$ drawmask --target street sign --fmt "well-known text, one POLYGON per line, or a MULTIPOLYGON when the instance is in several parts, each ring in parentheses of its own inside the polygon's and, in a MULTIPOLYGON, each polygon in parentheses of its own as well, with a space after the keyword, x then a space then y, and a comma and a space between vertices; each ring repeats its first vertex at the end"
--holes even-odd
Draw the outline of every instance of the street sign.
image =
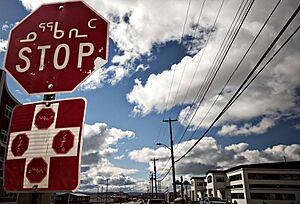
POLYGON ((24 19, 11 31, 4 64, 4 68, 19 84, 28 95, 43 94, 52 94, 66 92, 71 92, 77 88, 83 81, 97 69, 104 65, 107 61, 108 57, 108 29, 109 23, 104 18, 82 1, 67 2, 48 4, 43 5, 24 19))
POLYGON ((66 191, 75 190, 79 187, 80 165, 80 160, 82 145, 82 131, 85 112, 86 101, 81 97, 76 99, 71 99, 39 102, 30 104, 20 105, 14 109, 10 126, 10 132, 6 151, 4 175, 4 187, 8 192, 15 191, 66 191))

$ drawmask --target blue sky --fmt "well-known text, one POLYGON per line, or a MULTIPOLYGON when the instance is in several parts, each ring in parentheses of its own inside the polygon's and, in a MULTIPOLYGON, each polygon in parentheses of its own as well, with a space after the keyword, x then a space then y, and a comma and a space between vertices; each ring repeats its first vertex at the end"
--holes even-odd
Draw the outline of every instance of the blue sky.
MULTIPOLYGON (((185 153, 202 134, 221 110, 283 26, 299 2, 291 0, 281 2, 263 31, 225 90, 220 94, 221 89, 277 2, 273 0, 255 1, 239 33, 204 99, 192 120, 185 120, 186 116, 190 119, 194 99, 205 78, 238 8, 243 1, 239 0, 229 0, 224 2, 219 17, 215 23, 217 12, 221 5, 221 0, 206 1, 201 13, 202 1, 182 1, 178 0, 152 1, 115 1, 89 0, 86 2, 110 21, 109 59, 107 64, 96 72, 79 88, 74 93, 56 95, 57 99, 73 97, 85 97, 88 102, 84 133, 84 141, 80 190, 96 191, 96 185, 103 185, 106 178, 110 178, 112 190, 139 191, 146 191, 150 171, 153 167, 150 159, 155 157, 161 159, 158 163, 158 176, 162 177, 171 165, 168 163, 169 149, 154 145, 158 142, 169 144, 168 125, 161 121, 170 117, 179 119, 173 126, 176 159, 185 153), (182 130, 187 127, 189 121, 191 126, 181 140, 182 130), (201 121, 215 99, 216 103, 203 121, 201 121)), ((185 159, 180 160, 176 165, 178 175, 184 175, 187 180, 191 176, 204 174, 209 168, 227 168, 238 164, 264 162, 283 161, 283 156, 288 160, 300 160, 300 122, 299 91, 300 74, 299 63, 299 33, 297 33, 244 93, 185 159)), ((39 6, 41 2, 52 2, 48 0, 3 0, 0 7, 0 62, 2 67, 9 32, 19 21, 39 6)), ((8 77, 9 89, 17 99, 24 103, 41 100, 40 96, 28 96, 8 77)), ((296 28, 300 21, 298 14, 275 47, 275 51, 296 28)), ((172 184, 169 176, 163 180, 163 188, 172 184)), ((274 48, 268 56, 274 52, 274 48)))

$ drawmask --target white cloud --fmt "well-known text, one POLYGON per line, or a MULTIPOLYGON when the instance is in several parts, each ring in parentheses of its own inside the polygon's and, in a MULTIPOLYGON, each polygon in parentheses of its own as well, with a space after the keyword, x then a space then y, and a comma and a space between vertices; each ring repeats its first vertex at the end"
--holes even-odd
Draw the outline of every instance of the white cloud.
MULTIPOLYGON (((118 189, 122 190, 121 185, 125 185, 124 189, 127 190, 131 188, 135 188, 140 182, 128 176, 140 171, 138 169, 130 168, 126 168, 120 167, 115 165, 109 161, 109 157, 118 153, 118 149, 116 147, 122 140, 127 139, 133 138, 135 135, 133 131, 123 130, 111 127, 104 123, 95 123, 91 125, 87 124, 84 125, 84 136, 82 158, 82 166, 81 177, 82 182, 79 190, 88 191, 94 191, 97 186, 103 182, 108 178, 110 179, 111 187, 113 189, 118 189)), ((125 157, 125 155, 118 156, 120 157, 115 156, 115 158, 121 159, 125 157)))
POLYGON ((0 53, 3 52, 5 52, 7 48, 7 45, 8 41, 3 39, 0 39, 0 53))
POLYGON ((296 130, 300 130, 300 123, 299 123, 294 126, 296 130))
POLYGON ((125 138, 132 138, 135 136, 134 132, 126 130, 126 131, 121 130, 116 128, 110 128, 107 124, 103 123, 96 123, 92 125, 86 124, 84 126, 84 137, 83 154, 86 155, 97 153, 100 156, 104 156, 106 157, 115 153, 119 150, 116 149, 111 147, 111 145, 115 145, 121 140, 125 138))
MULTIPOLYGON (((123 78, 141 69, 134 63, 143 56, 151 58, 152 48, 156 45, 162 45, 167 42, 176 40, 180 40, 188 3, 184 1, 176 0, 171 0, 159 1, 161 0, 145 1, 127 0, 121 1, 87 0, 86 2, 95 9, 102 15, 110 21, 110 38, 114 41, 120 52, 112 59, 113 66, 119 68, 114 68, 115 73, 108 76, 112 80, 103 81, 102 77, 98 78, 94 77, 90 80, 81 88, 86 89, 92 89, 101 87, 103 83, 108 83, 115 84, 123 78), (92 86, 87 84, 92 82, 92 86), (165 12, 167 8, 168 12, 165 12)), ((190 10, 184 34, 192 36, 194 32, 193 29, 195 27, 200 7, 202 3, 198 1, 193 1, 190 10)), ((220 1, 212 1, 207 5, 206 9, 211 11, 206 13, 202 23, 203 28, 210 28, 211 24, 211 16, 215 16, 214 10, 220 5, 220 1)), ((55 2, 55 0, 20 0, 25 8, 31 11, 37 8, 43 3, 55 2)), ((197 50, 198 45, 202 43, 203 33, 199 32, 195 32, 196 34, 201 33, 201 36, 195 35, 195 41, 197 45, 192 47, 193 51, 197 50)), ((99 72, 93 74, 99 76, 99 72)))
MULTIPOLYGON (((185 119, 192 117, 191 110, 196 110, 189 104, 196 102, 194 107, 200 106, 191 124, 191 128, 205 128, 209 126, 232 96, 234 92, 253 67, 294 10, 296 6, 294 1, 285 1, 265 29, 236 74, 220 96, 221 89, 244 53, 270 11, 266 11, 266 8, 272 8, 274 2, 262 1, 256 2, 230 51, 203 102, 199 105, 199 99, 194 101, 217 52, 228 28, 226 23, 231 21, 233 15, 229 15, 229 10, 234 14, 233 9, 229 9, 234 1, 228 1, 223 11, 220 16, 220 21, 217 25, 207 46, 193 57, 185 57, 177 64, 172 65, 170 69, 158 74, 153 74, 148 77, 146 82, 136 79, 135 84, 131 92, 127 96, 128 102, 134 105, 132 112, 143 116, 155 111, 159 113, 169 110, 177 105, 186 107, 179 113, 179 120, 182 125, 186 126, 190 121, 185 119), (214 106, 204 120, 203 119, 206 114, 215 100, 217 100, 214 106), (173 87, 169 93, 171 83, 173 87)), ((297 106, 297 94, 296 89, 299 85, 300 78, 299 59, 299 49, 300 39, 296 35, 293 39, 268 66, 253 83, 222 117, 216 125, 221 125, 228 122, 245 121, 260 117, 272 118, 282 114, 289 114, 294 113, 297 106)), ((287 31, 283 38, 285 38, 295 29, 299 21, 298 17, 287 31)), ((212 12, 210 9, 203 12, 212 12)), ((250 129, 255 132, 259 130, 250 129)), ((204 88, 208 85, 204 83, 204 88)))
POLYGON ((246 135, 244 136, 255 134, 262 134, 266 132, 267 132, 268 129, 274 126, 275 126, 275 120, 272 118, 268 118, 264 117, 257 125, 252 125, 251 123, 247 123, 242 126, 243 127, 238 127, 238 126, 233 124, 231 125, 226 125, 222 126, 221 130, 220 130, 216 133, 222 136, 227 136, 225 135, 233 136, 246 135))
MULTIPOLYGON (((273 162, 284 161, 284 156, 289 161, 293 161, 300 160, 300 144, 282 145, 277 145, 260 150, 253 150, 249 149, 249 145, 246 143, 239 143, 223 147, 212 137, 204 137, 194 149, 184 158, 177 163, 176 164, 177 174, 204 174, 208 169, 223 168, 229 168, 238 165, 252 163, 273 162)), ((135 150, 129 153, 129 157, 133 160, 139 162, 148 163, 151 167, 150 158, 160 158, 162 162, 158 162, 157 167, 158 171, 162 171, 165 165, 170 153, 168 149, 161 147, 162 148, 154 149, 144 148, 139 150, 135 150)), ((185 152, 194 144, 196 140, 189 140, 191 141, 186 141, 174 146, 177 151, 175 151, 175 160, 181 156, 185 152)), ((168 167, 171 165, 168 162, 168 167)), ((165 171, 169 169, 166 167, 165 171)))
POLYGON ((119 160, 121 160, 125 158, 125 155, 123 154, 119 156, 115 156, 114 159, 119 160))
POLYGON ((7 21, 5 21, 1 28, 2 31, 8 31, 12 28, 19 23, 18 21, 14 23, 10 23, 7 21))
POLYGON ((1 28, 3 31, 7 31, 9 29, 9 25, 5 24, 1 26, 3 27, 1 28))

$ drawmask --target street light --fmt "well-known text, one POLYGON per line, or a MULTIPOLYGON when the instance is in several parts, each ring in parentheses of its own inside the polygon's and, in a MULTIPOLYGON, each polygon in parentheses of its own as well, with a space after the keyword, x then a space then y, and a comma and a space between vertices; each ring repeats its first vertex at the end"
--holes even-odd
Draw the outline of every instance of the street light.
POLYGON ((171 148, 164 144, 160 143, 156 143, 157 146, 163 146, 169 149, 170 151, 171 149, 171 148))
POLYGON ((176 197, 176 188, 175 173, 175 164, 174 159, 173 146, 173 142, 171 139, 171 147, 169 147, 166 145, 161 143, 157 143, 156 145, 161 146, 163 146, 167 148, 171 151, 171 155, 172 167, 172 174, 173 180, 172 178, 173 182, 173 188, 174 200, 176 197))

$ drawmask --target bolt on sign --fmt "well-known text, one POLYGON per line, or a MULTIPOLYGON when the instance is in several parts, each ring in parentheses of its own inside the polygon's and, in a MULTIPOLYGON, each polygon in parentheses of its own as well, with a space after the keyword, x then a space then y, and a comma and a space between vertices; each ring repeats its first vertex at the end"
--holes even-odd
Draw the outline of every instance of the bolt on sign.
POLYGON ((75 190, 79 187, 80 165, 80 157, 82 149, 82 131, 85 114, 86 101, 82 98, 73 99, 46 101, 16 106, 13 112, 6 151, 4 175, 4 187, 6 191, 30 191, 34 190, 43 191, 66 191, 75 190))
POLYGON ((108 57, 108 32, 109 22, 99 14, 82 1, 67 2, 48 4, 43 5, 24 19, 11 31, 7 50, 4 63, 4 68, 29 95, 42 94, 53 94, 58 93, 71 92, 77 88, 87 77, 97 69, 106 64, 108 57))

